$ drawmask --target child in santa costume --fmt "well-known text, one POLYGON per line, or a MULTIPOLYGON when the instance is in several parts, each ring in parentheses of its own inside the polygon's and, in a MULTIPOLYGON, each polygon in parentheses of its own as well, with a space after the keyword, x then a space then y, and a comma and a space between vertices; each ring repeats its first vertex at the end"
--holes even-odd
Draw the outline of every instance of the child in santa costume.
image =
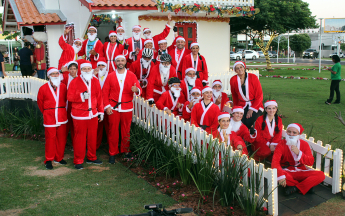
POLYGON ((72 47, 70 44, 66 43, 66 41, 68 38, 68 36, 67 36, 70 30, 71 29, 65 29, 64 34, 65 35, 60 36, 59 40, 58 42, 62 50, 62 53, 60 58, 59 61, 58 69, 60 70, 65 64, 72 61, 76 61, 78 58, 78 54, 82 47, 82 40, 78 38, 74 40, 73 45, 72 47))
POLYGON ((211 134, 218 129, 218 116, 220 112, 218 106, 216 105, 211 101, 212 97, 212 90, 209 86, 205 86, 203 90, 202 89, 203 100, 196 104, 194 106, 192 110, 191 117, 191 124, 193 124, 196 126, 200 127, 208 133, 211 134))
POLYGON ((168 54, 163 54, 161 57, 161 62, 159 65, 155 65, 152 69, 150 76, 148 78, 148 82, 147 87, 146 96, 148 99, 151 106, 153 103, 158 101, 161 95, 165 92, 169 90, 168 81, 171 77, 176 77, 176 74, 175 69, 171 64, 171 56, 168 54))
POLYGON ((80 65, 81 70, 81 75, 73 79, 68 90, 67 98, 69 102, 72 102, 72 108, 71 115, 73 119, 74 131, 73 150, 74 148, 74 163, 76 169, 83 169, 82 165, 84 161, 86 148, 87 148, 87 163, 102 164, 102 161, 98 160, 96 155, 97 135, 98 122, 103 121, 104 115, 104 111, 101 86, 97 78, 93 74, 92 66, 91 62, 88 61, 80 65))
POLYGON ((176 116, 180 116, 182 112, 183 106, 186 100, 182 92, 181 91, 180 85, 181 81, 176 77, 171 77, 168 82, 169 86, 169 91, 164 92, 156 103, 156 107, 161 110, 163 110, 170 115, 172 113, 176 116))
POLYGON ((275 100, 271 100, 264 103, 265 110, 262 116, 257 119, 255 123, 255 128, 257 132, 257 136, 255 140, 252 144, 252 149, 255 153, 254 158, 256 160, 262 160, 266 159, 271 160, 271 157, 276 147, 282 138, 283 125, 281 118, 277 115, 278 105, 275 100))
POLYGON ((121 55, 127 56, 128 54, 128 47, 129 46, 120 44, 117 40, 117 33, 118 32, 110 30, 112 31, 109 31, 109 38, 110 42, 105 42, 103 46, 104 50, 103 49, 107 64, 107 71, 110 73, 116 70, 115 60, 116 56, 121 55))
POLYGON ((231 129, 231 130, 235 132, 237 136, 241 137, 244 141, 248 142, 249 144, 254 142, 257 135, 257 133, 253 126, 252 128, 251 126, 250 130, 243 124, 241 120, 242 120, 244 112, 243 108, 240 106, 234 106, 232 109, 232 117, 230 121, 231 129))
POLYGON ((223 91, 223 86, 221 80, 214 80, 212 84, 212 88, 213 94, 212 100, 219 108, 222 112, 225 105, 230 106, 231 106, 232 101, 230 100, 225 92, 221 92, 223 91))
POLYGON ((201 95, 201 88, 195 87, 190 91, 190 94, 188 98, 188 101, 185 102, 183 106, 182 118, 186 120, 184 121, 190 121, 191 119, 191 113, 193 108, 195 104, 199 103, 202 98, 201 95))
POLYGON ((233 101, 233 106, 241 106, 244 110, 244 116, 242 122, 246 125, 248 129, 253 126, 257 118, 262 115, 263 108, 262 103, 263 97, 262 88, 260 82, 258 78, 255 74, 248 73, 245 71, 246 67, 245 63, 240 61, 236 61, 233 68, 237 75, 232 77, 230 80, 230 83, 233 101))
POLYGON ((308 192, 313 192, 313 187, 323 182, 325 178, 325 174, 321 171, 317 171, 307 167, 308 166, 313 166, 314 158, 310 147, 308 143, 300 138, 300 133, 301 135, 304 129, 301 125, 297 123, 292 124, 288 125, 285 139, 280 141, 275 150, 272 161, 272 168, 276 168, 278 173, 278 178, 277 178, 279 185, 285 188, 285 194, 288 195, 292 194, 298 191, 304 195, 308 192))
POLYGON ((172 62, 174 67, 176 71, 177 76, 180 80, 184 80, 183 79, 182 71, 186 71, 182 69, 182 62, 183 58, 191 53, 191 51, 190 50, 185 48, 185 43, 186 43, 184 38, 180 36, 179 36, 175 38, 176 46, 176 48, 169 51, 168 53, 172 58, 172 62))
POLYGON ((91 61, 92 67, 93 69, 97 67, 97 62, 99 58, 100 57, 104 57, 104 53, 103 46, 102 42, 97 38, 97 30, 94 26, 90 26, 88 29, 88 34, 87 32, 88 38, 88 39, 83 41, 83 44, 81 49, 78 54, 78 56, 86 56, 85 60, 91 61))
POLYGON ((126 40, 126 44, 128 44, 128 52, 126 68, 130 68, 131 64, 138 59, 138 57, 139 51, 143 49, 145 40, 141 38, 141 27, 140 25, 136 25, 132 27, 132 37, 131 37, 126 40))
POLYGON ((55 68, 52 67, 47 70, 47 75, 49 79, 49 82, 40 87, 37 97, 37 104, 39 108, 43 115, 44 120, 43 124, 45 128, 45 141, 46 139, 45 148, 45 165, 47 169, 53 169, 52 163, 53 159, 55 163, 59 163, 64 165, 68 163, 63 160, 67 136, 66 132, 67 114, 66 109, 67 93, 67 89, 65 84, 61 83, 59 71, 55 68))
POLYGON ((138 96, 141 94, 142 90, 138 81, 135 74, 125 68, 126 63, 126 59, 124 55, 120 55, 115 58, 117 69, 114 73, 109 74, 105 82, 103 89, 103 99, 105 107, 106 113, 109 119, 109 132, 108 136, 109 150, 109 163, 114 165, 115 161, 115 155, 121 153, 125 153, 127 158, 131 157, 130 148, 130 128, 132 120, 133 102, 133 93, 138 96), (121 127, 121 148, 120 153, 118 148, 119 136, 119 127, 121 127))
MULTIPOLYGON (((199 43, 195 42, 192 42, 190 46, 191 52, 189 55, 185 55, 182 60, 182 71, 184 71, 188 68, 193 67, 196 71, 197 79, 201 81, 204 86, 208 84, 208 71, 207 64, 205 59, 199 52, 199 43)), ((182 79, 184 79, 185 74, 182 74, 182 79)))
POLYGON ((190 91, 195 87, 200 88, 200 89, 204 87, 199 79, 198 80, 196 74, 195 69, 191 67, 192 68, 188 68, 185 70, 185 74, 186 74, 184 78, 181 82, 181 86, 182 92, 185 97, 186 102, 188 100, 189 100, 190 91))

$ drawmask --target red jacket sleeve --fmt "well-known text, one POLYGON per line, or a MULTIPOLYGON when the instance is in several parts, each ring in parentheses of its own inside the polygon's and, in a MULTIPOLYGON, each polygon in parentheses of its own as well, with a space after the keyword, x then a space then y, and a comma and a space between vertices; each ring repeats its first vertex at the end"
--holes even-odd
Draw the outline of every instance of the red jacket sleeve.
POLYGON ((155 78, 157 77, 156 74, 156 67, 157 66, 153 67, 151 72, 148 78, 147 77, 148 81, 146 92, 146 96, 148 100, 153 100, 151 101, 155 100, 153 98, 153 94, 155 78))
POLYGON ((197 110, 195 107, 192 109, 191 116, 191 122, 190 120, 191 124, 193 124, 197 127, 199 127, 199 125, 197 121, 197 110))
MULTIPOLYGON (((71 46, 70 45, 66 43, 64 39, 64 35, 61 35, 58 42, 62 50, 65 50, 67 46, 71 46)), ((66 37, 67 39, 67 36, 66 37)))
POLYGON ((98 95, 97 96, 97 108, 98 114, 104 114, 104 108, 102 94, 102 90, 99 82, 97 81, 96 83, 98 95))
POLYGON ((281 143, 279 143, 275 149, 272 160, 272 165, 271 163, 272 169, 276 168, 277 170, 277 172, 278 180, 286 178, 285 173, 286 171, 283 170, 280 164, 281 159, 284 152, 284 145, 281 143))
POLYGON ((213 111, 216 113, 214 113, 216 117, 215 118, 214 117, 212 123, 209 128, 208 126, 206 129, 206 131, 211 134, 213 133, 213 131, 217 130, 217 129, 219 125, 218 119, 217 116, 218 117, 220 112, 218 106, 216 105, 214 105, 218 108, 213 111))
POLYGON ((261 84, 259 80, 256 75, 252 74, 251 79, 252 77, 251 84, 252 86, 253 84, 253 90, 254 88, 255 95, 252 101, 251 102, 251 107, 248 108, 251 109, 256 112, 258 112, 259 109, 262 105, 263 98, 263 94, 261 84))
POLYGON ((239 145, 242 145, 242 148, 245 148, 246 146, 242 138, 238 136, 237 136, 235 132, 232 132, 231 134, 232 138, 231 142, 232 140, 234 147, 235 151, 239 145))
POLYGON ((78 85, 76 83, 77 79, 73 79, 70 84, 70 86, 67 92, 67 100, 71 102, 85 102, 82 100, 84 100, 82 96, 83 91, 82 93, 81 91, 77 89, 78 85))
POLYGON ((102 89, 103 103, 104 109, 109 108, 107 107, 111 107, 109 98, 110 94, 110 87, 111 81, 109 80, 111 80, 113 76, 110 73, 105 81, 104 85, 102 89))
POLYGON ((182 114, 182 118, 186 120, 184 121, 190 121, 191 117, 191 112, 188 108, 188 106, 190 102, 188 101, 187 100, 184 104, 182 114))
POLYGON ((43 101, 44 103, 44 94, 42 89, 44 85, 42 86, 41 86, 38 92, 37 97, 37 104, 42 114, 43 114, 44 110, 43 101))
POLYGON ((82 48, 81 49, 78 53, 78 56, 82 56, 86 55, 85 51, 87 42, 87 40, 84 40, 82 44, 82 48))
POLYGON ((238 84, 236 83, 237 81, 237 76, 233 76, 230 80, 231 91, 232 95, 233 104, 234 106, 238 106, 239 104, 239 99, 237 93, 238 95, 238 89, 235 88, 238 88, 238 84))
POLYGON ((203 74, 203 81, 208 81, 208 70, 206 61, 204 57, 202 56, 203 63, 204 67, 203 74))
POLYGON ((163 93, 159 99, 156 103, 156 107, 160 110, 164 110, 165 106, 166 108, 165 103, 167 98, 165 97, 168 95, 163 93))
POLYGON ((164 39, 168 36, 170 32, 171 26, 170 26, 167 24, 166 24, 164 29, 162 33, 161 31, 161 33, 154 36, 153 35, 153 40, 156 41, 164 39))

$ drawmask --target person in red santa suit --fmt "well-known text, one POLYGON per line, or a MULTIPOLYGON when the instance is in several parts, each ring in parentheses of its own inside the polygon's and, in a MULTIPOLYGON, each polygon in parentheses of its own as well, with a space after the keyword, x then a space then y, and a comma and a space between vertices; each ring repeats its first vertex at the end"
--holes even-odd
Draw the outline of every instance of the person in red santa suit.
POLYGON ((248 129, 252 127, 259 116, 261 116, 263 109, 262 103, 263 97, 262 88, 260 82, 258 78, 255 74, 247 73, 246 71, 246 67, 245 63, 241 61, 236 61, 233 68, 237 75, 233 76, 230 80, 231 91, 233 100, 233 106, 241 106, 244 110, 244 117, 242 121, 247 127, 248 129))
POLYGON ((249 143, 249 144, 254 142, 257 135, 257 131, 255 130, 253 126, 250 129, 250 130, 243 124, 241 120, 242 120, 244 112, 243 108, 240 106, 234 106, 232 109, 232 117, 230 121, 231 129, 240 137, 245 141, 249 143))
POLYGON ((201 95, 201 88, 195 87, 190 91, 188 99, 189 100, 185 102, 183 106, 182 118, 186 120, 184 121, 190 121, 191 119, 191 113, 193 108, 195 104, 199 103, 202 98, 201 95))
MULTIPOLYGON (((155 64, 159 64, 160 62, 160 57, 162 54, 169 53, 170 51, 175 49, 176 41, 175 39, 172 44, 172 46, 171 44, 168 48, 167 44, 167 40, 165 39, 163 39, 159 41, 158 42, 159 49, 158 49, 156 58, 155 58, 157 63, 155 64)), ((176 63, 175 62, 171 62, 173 63, 171 64, 176 66, 176 63)), ((177 28, 175 25, 176 30, 177 32, 177 28)))
POLYGON ((44 162, 47 169, 53 169, 52 163, 53 159, 55 163, 59 163, 64 165, 67 164, 65 160, 63 160, 66 142, 67 141, 66 126, 67 121, 66 102, 67 89, 65 84, 61 83, 59 71, 55 68, 52 67, 48 69, 47 74, 49 81, 45 84, 41 86, 38 92, 37 99, 37 104, 41 112, 42 112, 44 121, 43 124, 45 128, 45 160, 44 162))
POLYGON ((125 45, 120 44, 117 40, 117 34, 116 32, 111 30, 110 32, 109 30, 109 36, 110 42, 105 42, 103 48, 104 46, 104 54, 106 58, 107 64, 107 71, 110 73, 114 71, 115 71, 116 67, 115 62, 115 57, 119 55, 124 55, 125 57, 128 53, 128 45, 125 44, 125 45))
MULTIPOLYGON (((204 86, 208 84, 208 71, 207 64, 205 59, 199 52, 199 43, 195 42, 190 45, 191 52, 189 55, 185 55, 182 60, 182 71, 183 71, 188 68, 192 67, 196 70, 197 78, 198 79, 202 82, 204 86)), ((182 74, 182 78, 184 78, 184 74, 182 74)))
POLYGON ((103 99, 105 107, 106 113, 109 119, 109 133, 108 137, 109 149, 109 163, 114 165, 115 161, 115 155, 120 154, 118 153, 124 153, 127 158, 131 158, 130 145, 130 128, 132 120, 133 100, 133 96, 134 94, 138 96, 141 94, 142 90, 140 86, 139 82, 134 73, 133 73, 125 68, 126 62, 126 58, 122 55, 118 55, 115 60, 117 69, 114 73, 109 74, 105 82, 103 89, 103 99), (119 137, 119 127, 121 127, 121 145, 120 152, 118 147, 119 137))
POLYGON ((131 64, 138 59, 140 59, 136 56, 138 56, 140 50, 144 48, 144 42, 145 40, 141 38, 141 27, 140 25, 136 25, 132 27, 132 37, 127 39, 126 40, 126 44, 128 44, 128 50, 127 63, 126 67, 129 68, 130 68, 131 64))
POLYGON ((190 92, 194 87, 201 88, 199 89, 203 88, 203 86, 200 80, 197 79, 196 73, 194 68, 187 68, 185 71, 186 76, 185 77, 181 82, 181 86, 182 92, 185 97, 186 102, 189 98, 190 92))
POLYGON ((139 53, 137 57, 137 62, 140 58, 141 60, 143 50, 146 48, 151 49, 153 51, 153 55, 152 58, 155 63, 156 60, 155 59, 157 58, 158 54, 156 50, 154 49, 153 48, 153 43, 151 39, 149 39, 144 42, 144 47, 143 49, 139 51, 139 53))
POLYGON ((176 74, 175 69, 171 64, 171 56, 168 54, 163 54, 161 57, 161 62, 159 65, 155 65, 152 69, 150 76, 148 77, 148 81, 146 95, 149 101, 150 106, 151 105, 159 100, 160 96, 165 92, 169 90, 168 81, 171 77, 176 77, 176 74))
POLYGON ((218 106, 221 111, 223 111, 225 105, 227 106, 231 106, 232 102, 228 97, 226 93, 221 91, 223 91, 223 86, 221 80, 214 80, 212 84, 213 96, 212 101, 218 106))
POLYGON ((275 148, 278 144, 282 138, 282 134, 283 128, 282 120, 277 113, 278 109, 278 105, 275 100, 271 100, 264 103, 265 110, 262 116, 257 119, 255 123, 255 128, 257 132, 257 136, 255 140, 252 144, 252 150, 255 152, 254 159, 259 161, 260 160, 268 159, 270 161, 275 148))
POLYGON ((209 86, 205 86, 202 91, 203 99, 199 103, 195 104, 192 110, 191 115, 191 124, 193 124, 196 126, 200 127, 208 133, 211 134, 215 131, 216 131, 218 127, 218 123, 217 119, 220 112, 219 107, 212 102, 212 90, 209 86))
POLYGON ((171 77, 168 82, 170 90, 163 93, 159 99, 156 103, 156 107, 161 110, 164 110, 169 116, 172 112, 175 116, 180 116, 182 112, 183 106, 186 100, 181 91, 180 85, 181 81, 176 77, 171 77))
POLYGON ((118 26, 116 29, 117 35, 117 40, 120 44, 125 45, 126 41, 125 35, 125 31, 123 27, 122 26, 118 26))
POLYGON ((72 46, 65 42, 68 38, 68 34, 71 29, 65 29, 64 31, 64 35, 60 36, 59 40, 58 42, 62 50, 62 52, 61 56, 59 60, 58 69, 61 70, 63 66, 64 66, 69 62, 78 60, 78 54, 82 47, 82 40, 78 38, 74 40, 73 45, 74 46, 72 46))
POLYGON ((238 150, 243 154, 248 155, 248 152, 245 144, 242 138, 237 136, 235 132, 231 130, 230 119, 230 114, 227 112, 220 112, 218 119, 219 126, 217 130, 213 132, 213 136, 214 138, 218 138, 221 142, 226 142, 224 143, 228 146, 232 146, 233 150, 238 150))
POLYGON ((294 123, 287 126, 285 139, 282 140, 281 139, 274 152, 272 162, 272 169, 277 168, 278 184, 285 188, 285 194, 288 195, 292 194, 298 191, 304 195, 309 192, 313 193, 314 192, 313 188, 325 180, 325 175, 323 171, 317 171, 312 169, 306 166, 313 166, 314 162, 313 154, 309 145, 306 141, 300 139, 300 135, 304 130, 302 126, 298 123, 294 123))
POLYGON ((98 160, 96 154, 97 134, 98 122, 103 121, 104 115, 104 111, 101 86, 97 78, 93 74, 92 66, 91 62, 88 61, 80 65, 81 70, 81 75, 73 79, 68 90, 67 98, 72 104, 72 108, 71 115, 73 119, 74 131, 73 150, 74 148, 74 160, 73 160, 76 169, 83 169, 82 165, 84 161, 86 148, 87 148, 87 163, 98 164, 102 164, 102 161, 98 160))
POLYGON ((34 50, 34 57, 36 65, 37 73, 38 78, 42 79, 46 79, 46 71, 47 67, 46 62, 46 47, 44 43, 45 42, 47 41, 47 34, 44 32, 34 32, 32 36, 37 43, 34 50))
POLYGON ((148 99, 146 93, 148 82, 148 78, 152 70, 152 69, 155 65, 153 61, 152 60, 153 52, 152 50, 148 48, 144 48, 143 52, 142 53, 142 57, 138 60, 134 62, 131 66, 130 71, 132 71, 136 76, 140 83, 140 87, 142 88, 142 92, 141 96, 146 100, 148 99))
POLYGON ((179 36, 175 38, 176 46, 176 48, 169 51, 168 53, 172 58, 172 63, 176 70, 177 76, 180 80, 183 80, 182 71, 186 71, 182 69, 182 59, 186 56, 190 54, 192 52, 188 49, 185 49, 185 40, 183 37, 179 36))
POLYGON ((85 59, 91 62, 92 66, 93 69, 97 67, 97 62, 99 58, 100 57, 104 57, 104 51, 102 42, 97 38, 97 30, 94 26, 90 26, 88 29, 88 34, 87 32, 88 39, 83 41, 83 44, 81 49, 78 54, 78 56, 86 56, 85 59))

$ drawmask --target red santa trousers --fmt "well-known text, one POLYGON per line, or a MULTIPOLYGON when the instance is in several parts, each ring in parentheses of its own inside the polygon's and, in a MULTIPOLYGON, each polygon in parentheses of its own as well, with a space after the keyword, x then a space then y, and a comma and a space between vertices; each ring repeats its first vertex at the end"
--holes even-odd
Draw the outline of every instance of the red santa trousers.
POLYGON ((54 161, 52 160, 58 161, 58 162, 62 160, 64 156, 65 147, 67 139, 66 128, 66 124, 63 124, 57 127, 45 127, 45 141, 46 139, 45 148, 45 159, 44 164, 48 161, 54 161))
POLYGON ((102 122, 98 122, 97 140, 97 144, 96 149, 98 150, 101 144, 103 136, 103 129, 105 128, 106 133, 107 137, 109 133, 108 134, 109 128, 109 124, 108 115, 105 114, 104 116, 104 120, 102 122))
POLYGON ((109 148, 109 152, 110 156, 113 156, 120 153, 119 150, 118 146, 119 138, 119 127, 121 127, 121 150, 120 148, 121 153, 131 152, 130 151, 130 130, 132 119, 132 112, 118 112, 114 110, 113 109, 113 114, 109 115, 109 131, 108 138, 109 148))
POLYGON ((257 146, 252 145, 252 150, 253 152, 257 151, 256 152, 254 155, 254 159, 257 161, 264 161, 262 160, 266 159, 270 161, 272 160, 272 154, 271 150, 266 144, 262 143, 259 143, 263 145, 257 146))
POLYGON ((324 181, 325 177, 324 173, 321 171, 302 171, 292 172, 286 171, 288 172, 284 172, 286 179, 287 186, 296 186, 301 192, 304 195, 313 187, 319 184, 324 181))
POLYGON ((71 116, 71 113, 69 113, 71 112, 67 113, 68 123, 67 121, 66 128, 66 136, 68 136, 68 133, 71 132, 72 145, 73 145, 74 135, 74 131, 73 120, 71 116))
POLYGON ((74 154, 74 158, 73 163, 76 164, 83 164, 85 156, 86 148, 87 146, 87 158, 92 161, 97 159, 96 152, 97 135, 98 123, 98 117, 94 117, 94 118, 87 120, 81 120, 73 119, 74 129, 74 137, 73 144, 74 154))

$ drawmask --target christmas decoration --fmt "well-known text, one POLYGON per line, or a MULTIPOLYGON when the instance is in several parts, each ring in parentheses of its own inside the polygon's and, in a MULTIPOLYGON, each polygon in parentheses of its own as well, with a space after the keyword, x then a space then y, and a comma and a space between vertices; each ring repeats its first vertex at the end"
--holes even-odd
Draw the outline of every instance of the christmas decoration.
POLYGON ((120 24, 122 22, 122 18, 116 15, 114 19, 113 16, 114 15, 106 14, 102 14, 100 15, 93 15, 89 24, 90 26, 94 26, 97 27, 101 24, 103 23, 112 24, 120 24))
MULTIPOLYGON (((202 21, 213 22, 227 22, 227 24, 230 20, 230 18, 226 18, 222 17, 218 18, 214 17, 198 17, 180 16, 172 16, 172 18, 171 19, 176 22, 183 22, 187 21, 191 22, 195 21, 196 22, 202 21)), ((168 21, 168 18, 165 16, 152 16, 142 15, 144 16, 139 16, 139 20, 152 21, 150 20, 157 21, 168 21)))

